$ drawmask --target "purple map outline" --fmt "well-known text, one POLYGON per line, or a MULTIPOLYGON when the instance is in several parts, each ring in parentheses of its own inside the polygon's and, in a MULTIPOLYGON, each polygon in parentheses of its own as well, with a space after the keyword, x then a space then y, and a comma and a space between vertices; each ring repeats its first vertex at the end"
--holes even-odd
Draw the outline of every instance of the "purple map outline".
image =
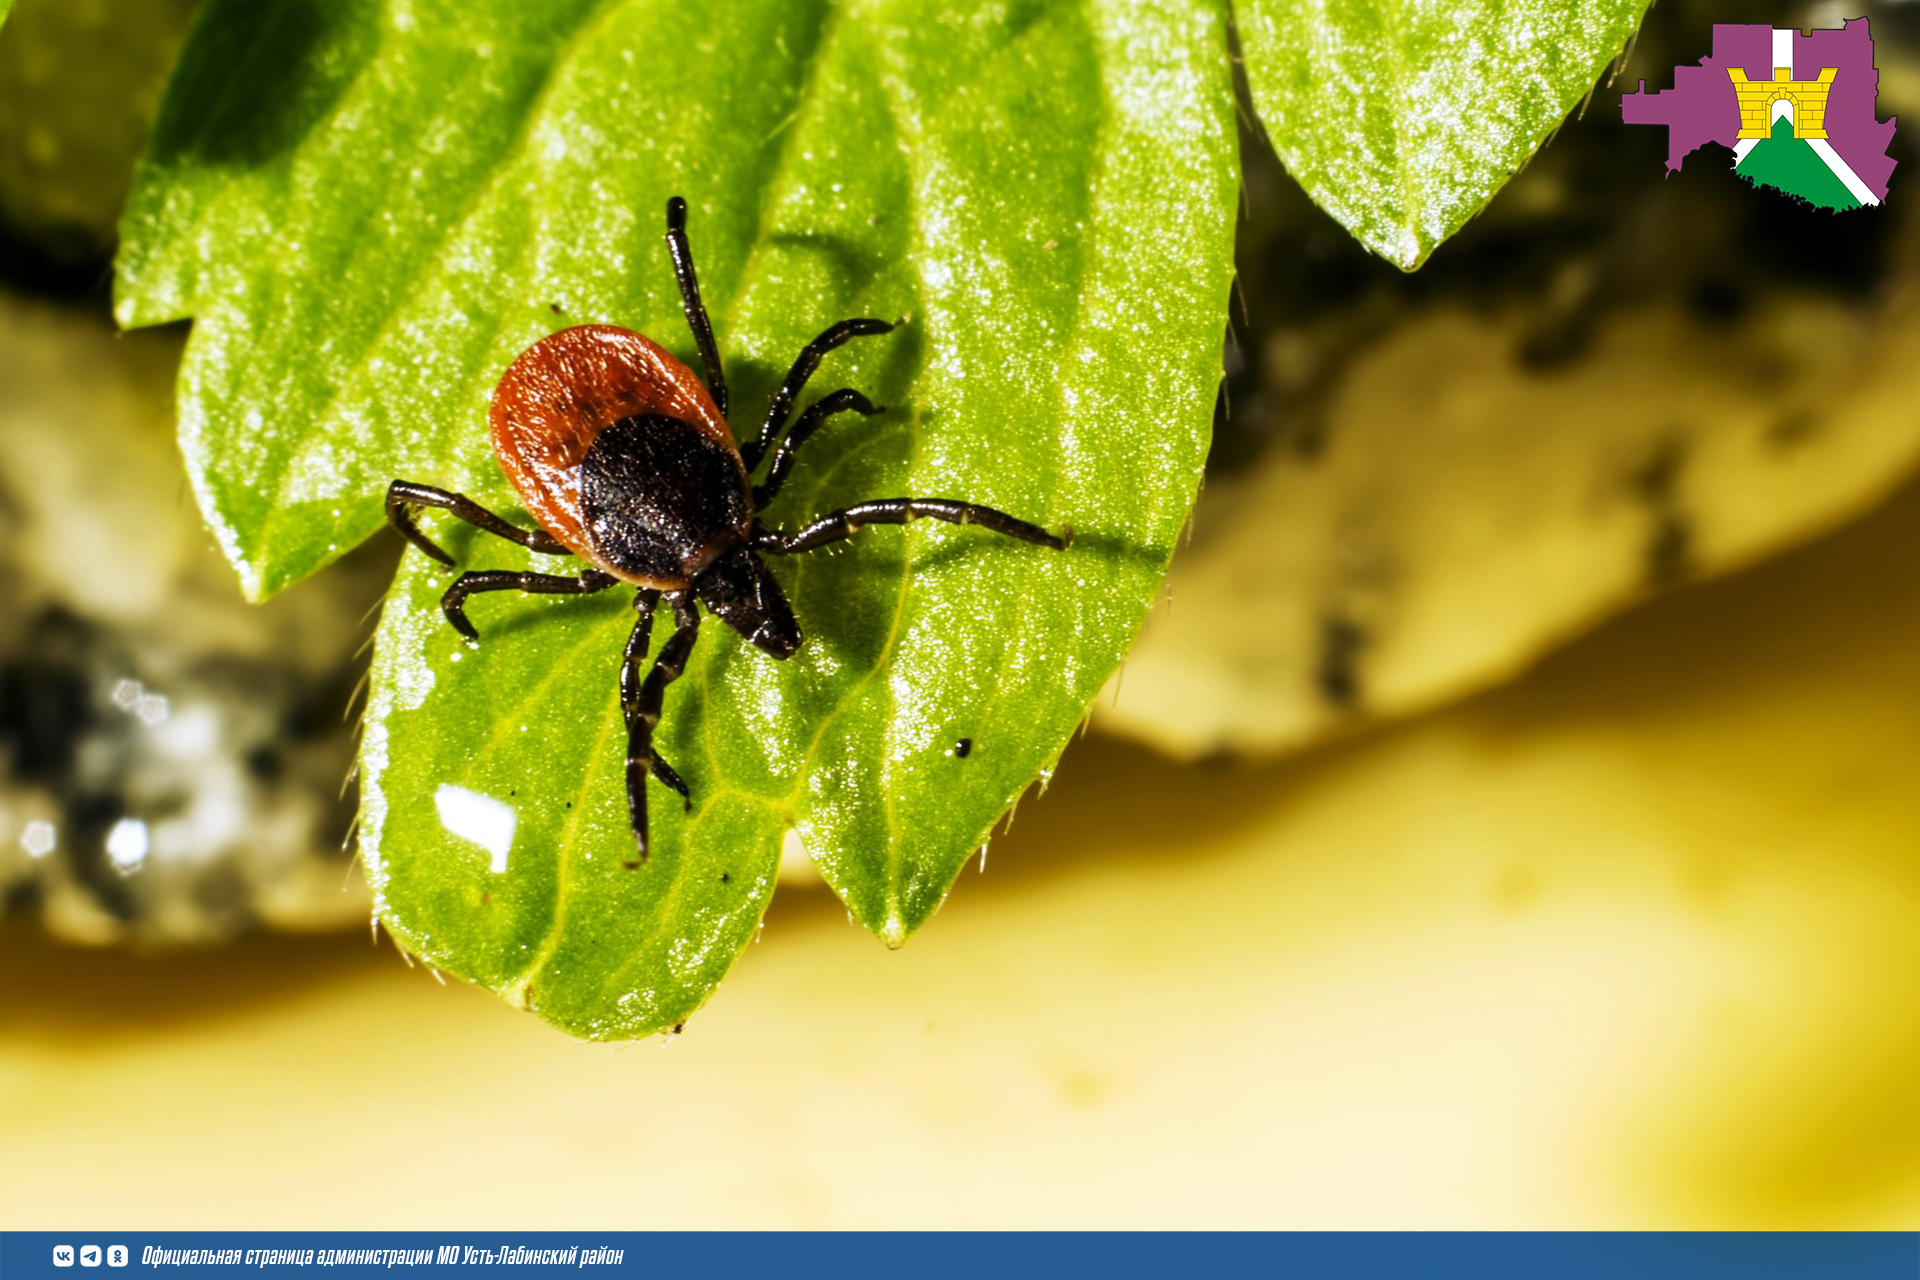
MULTIPOLYGON (((1711 141, 1733 149, 1740 127, 1738 101, 1727 70, 1738 67, 1754 80, 1772 80, 1772 26, 1761 24, 1717 24, 1712 27, 1712 54, 1696 65, 1675 67, 1673 89, 1649 93, 1642 79, 1639 91, 1621 95, 1623 122, 1669 126, 1668 172, 1678 171, 1689 154, 1711 141)), ((1884 202, 1896 162, 1886 155, 1898 118, 1875 119, 1878 82, 1868 18, 1847 19, 1842 28, 1816 28, 1809 33, 1795 32, 1792 45, 1794 79, 1815 80, 1824 68, 1833 67, 1837 72, 1828 100, 1825 123, 1829 143, 1874 195, 1884 202)))

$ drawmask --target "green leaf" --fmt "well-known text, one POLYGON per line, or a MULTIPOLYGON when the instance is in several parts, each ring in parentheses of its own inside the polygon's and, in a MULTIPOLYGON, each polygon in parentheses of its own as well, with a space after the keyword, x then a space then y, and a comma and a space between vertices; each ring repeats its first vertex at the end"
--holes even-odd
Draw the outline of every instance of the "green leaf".
MULTIPOLYGON (((1214 406, 1231 259, 1236 160, 1223 16, 1203 0, 1024 3, 966 11, 936 0, 690 6, 668 1, 270 6, 211 0, 177 71, 125 225, 118 308, 128 324, 196 316, 181 383, 182 433, 197 494, 251 591, 263 595, 313 570, 379 526, 383 488, 394 476, 460 489, 524 522, 485 442, 487 396, 511 357, 547 331, 590 320, 624 324, 693 356, 660 237, 665 198, 685 194, 694 252, 733 386, 735 424, 752 424, 799 346, 841 316, 911 317, 890 336, 859 339, 827 358, 813 392, 851 385, 894 407, 880 418, 838 420, 810 441, 768 521, 785 526, 856 499, 911 493, 970 498, 1079 535, 1066 554, 931 522, 865 531, 846 550, 774 563, 809 637, 801 654, 779 664, 708 616, 686 675, 670 691, 657 745, 693 788, 691 814, 652 784, 654 858, 630 871, 616 674, 631 616, 624 597, 480 597, 469 607, 485 642, 469 651, 438 614, 445 572, 409 551, 378 631, 362 762, 362 845, 383 918, 408 948, 585 1036, 634 1036, 675 1024, 701 1002, 754 933, 772 889, 783 831, 794 827, 856 919, 896 946, 931 914, 999 815, 1057 756, 1130 641, 1156 591, 1196 490, 1214 406), (513 814, 505 859, 447 830, 492 800, 513 814)), ((563 570, 569 563, 430 519, 465 567, 563 570)))
POLYGON ((1316 202, 1372 251, 1411 271, 1485 205, 1588 92, 1640 23, 1648 0, 1475 0, 1460 4, 1403 4, 1396 0, 1238 0, 1235 19, 1253 104, 1286 168, 1316 202))

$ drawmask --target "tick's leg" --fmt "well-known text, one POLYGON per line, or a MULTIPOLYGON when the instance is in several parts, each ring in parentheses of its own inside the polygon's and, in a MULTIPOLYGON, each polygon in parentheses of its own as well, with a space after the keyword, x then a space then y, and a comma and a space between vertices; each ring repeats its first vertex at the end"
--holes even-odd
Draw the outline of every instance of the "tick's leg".
POLYGON ((827 419, 839 413, 850 410, 868 417, 885 411, 885 406, 876 407, 860 392, 843 388, 826 396, 811 405, 801 416, 774 453, 764 484, 755 488, 753 498, 756 507, 764 507, 777 495, 792 467, 796 451, 827 419))
MULTIPOLYGON (((683 781, 652 752, 652 736, 660 718, 666 687, 681 675, 698 633, 698 620, 691 591, 671 592, 666 598, 675 611, 676 631, 666 642, 635 697, 628 719, 629 739, 626 774, 630 819, 639 859, 624 865, 634 870, 650 856, 645 782, 650 774, 659 775, 664 783, 679 793, 690 809, 690 797, 683 781)), ((623 678, 623 706, 626 686, 623 678)))
POLYGON ((655 752, 652 757, 650 768, 652 775, 680 796, 687 810, 691 811, 690 791, 686 784, 669 764, 655 752))
POLYGON ((626 720, 630 726, 637 712, 641 688, 640 663, 649 648, 653 616, 660 594, 656 589, 643 588, 637 593, 634 604, 637 617, 624 650, 620 686, 622 709, 626 720))
POLYGON ((421 532, 413 518, 412 508, 424 506, 445 509, 457 517, 490 532, 542 553, 569 554, 568 550, 543 530, 525 530, 480 506, 462 494, 397 480, 390 484, 386 500, 388 521, 409 541, 434 560, 450 567, 455 563, 451 556, 421 532))
POLYGON ((728 394, 710 320, 700 295, 697 279, 685 230, 686 204, 682 197, 674 196, 668 201, 666 240, 682 299, 684 312, 704 364, 708 389, 723 419, 728 414, 728 394))
MULTIPOLYGON (((640 667, 649 647, 653 613, 660 593, 651 589, 643 589, 637 594, 634 606, 638 615, 624 652, 620 686, 623 714, 631 736, 638 716, 642 685, 640 667)), ((685 784, 667 762, 655 753, 650 753, 652 774, 690 803, 690 796, 685 784)))
POLYGON ((750 473, 755 468, 785 423, 795 401, 824 355, 853 337, 878 335, 889 332, 896 326, 878 319, 860 318, 843 320, 830 327, 807 345, 796 359, 771 402, 768 413, 757 439, 742 446, 742 457, 750 473))
POLYGON ((775 531, 761 531, 752 543, 756 549, 773 553, 796 554, 849 538, 863 526, 873 524, 907 524, 917 518, 932 518, 962 525, 975 525, 1023 541, 1063 551, 1073 541, 1071 528, 1059 536, 993 508, 948 499, 894 498, 866 502, 820 517, 795 534, 788 535, 775 531))
POLYGON ((506 590, 551 594, 591 594, 616 585, 617 579, 597 570, 590 570, 576 577, 505 571, 483 571, 463 573, 444 593, 441 603, 443 611, 454 628, 469 640, 479 640, 477 632, 465 615, 464 604, 469 595, 506 590))

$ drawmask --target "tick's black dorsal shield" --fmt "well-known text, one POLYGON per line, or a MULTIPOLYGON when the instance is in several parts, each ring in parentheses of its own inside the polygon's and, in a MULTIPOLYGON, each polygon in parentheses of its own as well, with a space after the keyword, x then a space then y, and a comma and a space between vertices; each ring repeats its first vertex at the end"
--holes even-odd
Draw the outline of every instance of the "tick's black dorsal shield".
POLYGON ((709 438, 689 423, 665 415, 649 414, 623 419, 597 434, 579 466, 583 531, 610 567, 652 579, 660 586, 684 587, 702 572, 717 548, 738 540, 751 515, 749 496, 739 461, 731 449, 709 438))
POLYGON ((778 659, 790 658, 800 647, 804 637, 786 596, 762 560, 745 544, 735 544, 695 579, 694 592, 709 611, 745 636, 749 642, 778 659))

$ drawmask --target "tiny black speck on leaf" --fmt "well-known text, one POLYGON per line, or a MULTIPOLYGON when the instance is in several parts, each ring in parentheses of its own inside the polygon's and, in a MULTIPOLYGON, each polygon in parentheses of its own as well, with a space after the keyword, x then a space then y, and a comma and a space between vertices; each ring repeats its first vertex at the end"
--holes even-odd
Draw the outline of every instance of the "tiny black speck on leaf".
POLYGON ((720 877, 721 883, 726 884, 731 883, 731 878, 730 873, 725 873, 723 872, 720 877))
POLYGON ((960 758, 965 758, 970 755, 973 744, 971 738, 960 738, 954 747, 952 754, 960 758))

